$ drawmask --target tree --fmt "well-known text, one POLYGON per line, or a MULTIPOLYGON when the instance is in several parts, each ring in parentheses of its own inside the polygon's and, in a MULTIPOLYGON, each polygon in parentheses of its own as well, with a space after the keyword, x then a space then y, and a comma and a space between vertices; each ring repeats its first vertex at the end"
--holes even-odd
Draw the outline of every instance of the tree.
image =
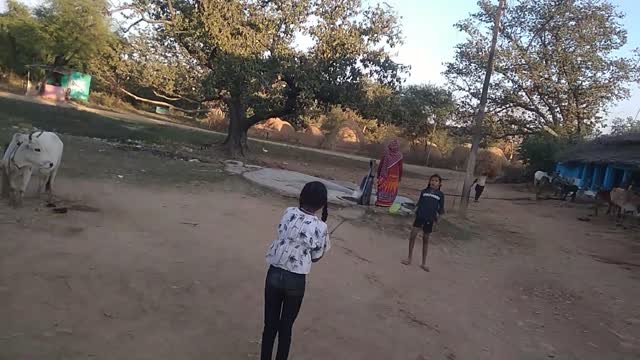
POLYGON ((225 104, 230 120, 226 146, 233 156, 241 154, 247 130, 256 123, 274 117, 294 117, 305 109, 305 104, 337 104, 362 91, 362 81, 366 78, 392 86, 398 86, 404 67, 392 61, 388 51, 400 43, 400 32, 396 16, 389 7, 381 5, 363 9, 359 0, 294 1, 290 0, 257 1, 249 0, 213 0, 191 1, 153 0, 135 0, 120 9, 126 10, 135 24, 147 24, 153 30, 156 42, 166 47, 178 47, 189 55, 189 61, 208 71, 202 80, 204 100, 220 100, 225 104), (308 50, 298 49, 294 40, 299 36, 305 36, 313 42, 308 50))
POLYGON ((61 55, 61 65, 74 67, 84 70, 90 60, 97 56, 105 49, 112 35, 110 28, 111 20, 107 12, 107 0, 48 0, 34 10, 35 15, 49 39, 49 45, 47 59, 50 63, 56 56, 61 55))
POLYGON ((103 53, 108 53, 108 46, 114 39, 114 35, 110 28, 110 18, 105 16, 106 0, 48 0, 32 11, 29 7, 12 0, 8 1, 8 10, 0 16, 0 67, 24 75, 27 71, 27 65, 36 64, 48 64, 58 66, 71 66, 86 71, 88 65, 103 53))
POLYGON ((557 154, 558 154, 567 148, 569 144, 563 139, 545 132, 541 132, 531 135, 525 136, 519 150, 521 158, 530 170, 541 170, 551 172, 555 170, 556 161, 555 160, 557 154))
MULTIPOLYGON (((494 79, 488 98, 488 114, 494 125, 492 136, 497 137, 535 133, 545 128, 553 130, 561 136, 586 136, 602 121, 602 117, 610 103, 629 97, 629 83, 639 79, 638 56, 628 57, 618 55, 628 39, 626 31, 620 23, 624 15, 607 1, 579 0, 518 0, 506 10, 503 20, 503 29, 498 38, 494 79)), ((482 69, 485 63, 490 40, 486 30, 492 19, 491 7, 483 6, 481 11, 458 23, 456 27, 470 36, 467 41, 457 46, 454 60, 446 64, 445 73, 454 91, 464 94, 461 104, 472 110, 480 97, 482 69)))
POLYGON ((640 120, 636 118, 630 116, 625 118, 618 117, 613 120, 611 126, 611 133, 614 135, 620 135, 632 132, 640 132, 640 120))
POLYGON ((405 87, 400 91, 398 103, 399 108, 397 117, 394 120, 395 124, 399 126, 404 130, 405 136, 412 140, 426 136, 429 132, 433 132, 434 128, 442 128, 453 113, 455 109, 455 103, 451 93, 445 89, 429 84, 425 85, 413 85, 405 87))
POLYGON ((0 68, 21 74, 25 74, 26 70, 25 65, 44 61, 47 57, 48 52, 50 48, 50 40, 41 22, 31 14, 30 9, 26 6, 14 0, 9 0, 7 4, 7 11, 0 15, 0 68))
POLYGON ((488 93, 491 82, 497 43, 501 27, 501 18, 506 5, 506 0, 499 0, 498 6, 494 8, 488 2, 482 3, 483 9, 493 14, 492 39, 489 47, 484 79, 478 107, 475 117, 472 139, 472 147, 467 161, 466 174, 463 186, 460 208, 465 216, 466 215, 471 187, 471 180, 474 174, 476 163, 476 158, 480 143, 483 137, 483 124, 488 97, 488 93))

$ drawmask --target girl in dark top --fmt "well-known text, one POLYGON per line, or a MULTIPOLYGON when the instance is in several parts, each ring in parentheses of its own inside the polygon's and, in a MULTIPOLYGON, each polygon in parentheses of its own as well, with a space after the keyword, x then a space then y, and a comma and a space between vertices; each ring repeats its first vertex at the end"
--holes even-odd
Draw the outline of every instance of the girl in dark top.
POLYGON ((428 272, 429 268, 425 265, 428 252, 428 245, 429 237, 433 229, 433 225, 438 219, 438 215, 444 215, 444 195, 440 190, 442 179, 437 173, 430 177, 428 187, 421 192, 417 205, 416 212, 416 217, 410 234, 409 243, 409 249, 408 258, 401 262, 406 265, 410 265, 412 261, 412 256, 416 238, 420 229, 423 231, 423 247, 421 268, 428 272))

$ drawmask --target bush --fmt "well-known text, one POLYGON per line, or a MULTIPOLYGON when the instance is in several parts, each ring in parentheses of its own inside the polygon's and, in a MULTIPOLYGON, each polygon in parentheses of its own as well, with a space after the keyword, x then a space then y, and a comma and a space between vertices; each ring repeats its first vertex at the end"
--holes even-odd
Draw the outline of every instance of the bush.
POLYGON ((320 116, 319 122, 321 123, 321 130, 328 133, 333 132, 337 128, 344 122, 349 121, 360 124, 365 121, 359 114, 352 110, 348 109, 344 109, 340 106, 332 107, 330 111, 324 115, 320 116))
POLYGON ((527 136, 523 141, 520 147, 520 156, 524 164, 528 167, 530 171, 534 171, 541 170, 551 172, 555 169, 556 160, 555 159, 558 154, 565 149, 567 145, 567 141, 559 137, 551 135, 545 132, 527 136))

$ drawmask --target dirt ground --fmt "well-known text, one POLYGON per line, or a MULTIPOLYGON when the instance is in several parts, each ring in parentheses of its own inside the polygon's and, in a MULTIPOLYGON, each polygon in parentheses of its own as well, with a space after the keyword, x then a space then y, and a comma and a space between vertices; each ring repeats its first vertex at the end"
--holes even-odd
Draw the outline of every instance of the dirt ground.
MULTIPOLYGON (((295 200, 277 197, 238 178, 223 175, 218 164, 167 159, 145 152, 126 151, 98 141, 67 136, 65 161, 58 184, 59 206, 69 207, 68 214, 54 214, 35 198, 27 199, 25 208, 14 210, 0 202, 0 359, 257 359, 263 316, 264 256, 284 207, 295 205, 295 200)), ((450 213, 434 232, 430 256, 431 273, 399 264, 406 253, 410 220, 373 213, 344 223, 333 233, 333 249, 312 271, 301 313, 294 329, 292 359, 497 359, 638 359, 640 355, 640 245, 637 229, 625 229, 602 217, 586 222, 576 220, 591 212, 586 206, 552 202, 486 200, 472 206, 467 222, 450 213)), ((523 198, 522 190, 509 185, 488 185, 487 198, 523 198)), ((364 166, 335 165, 330 175, 341 180, 359 180, 364 166)), ((312 173, 326 163, 280 160, 279 165, 312 173)), ((410 175, 403 182, 403 193, 414 196, 425 181, 424 176, 410 175)), ((330 229, 342 222, 342 209, 331 209, 330 229)), ((444 192, 458 192, 454 175, 448 173, 444 192)))

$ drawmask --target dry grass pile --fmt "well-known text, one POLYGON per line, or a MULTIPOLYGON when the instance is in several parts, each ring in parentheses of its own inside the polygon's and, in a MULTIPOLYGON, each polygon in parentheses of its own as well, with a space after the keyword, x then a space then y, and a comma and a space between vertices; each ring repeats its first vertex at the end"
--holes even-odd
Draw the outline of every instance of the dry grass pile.
POLYGON ((204 122, 207 128, 212 130, 219 131, 226 131, 228 128, 228 120, 225 115, 224 111, 218 108, 214 108, 207 112, 206 118, 204 122))
POLYGON ((494 178, 501 175, 504 167, 509 163, 505 156, 502 150, 496 147, 490 147, 486 149, 480 149, 478 153, 475 171, 476 175, 486 175, 491 178, 494 178))
POLYGON ((320 147, 323 143, 325 141, 325 137, 321 129, 313 125, 308 127, 302 132, 296 133, 296 142, 302 146, 313 147, 320 147))
POLYGON ((337 126, 326 138, 325 143, 325 147, 332 150, 344 150, 349 151, 358 150, 362 148, 366 142, 364 132, 359 128, 358 124, 352 121, 344 121, 337 126))
POLYGON ((454 148, 451 153, 449 159, 451 166, 455 169, 459 169, 465 166, 470 152, 471 144, 463 144, 465 145, 460 145, 454 148))

